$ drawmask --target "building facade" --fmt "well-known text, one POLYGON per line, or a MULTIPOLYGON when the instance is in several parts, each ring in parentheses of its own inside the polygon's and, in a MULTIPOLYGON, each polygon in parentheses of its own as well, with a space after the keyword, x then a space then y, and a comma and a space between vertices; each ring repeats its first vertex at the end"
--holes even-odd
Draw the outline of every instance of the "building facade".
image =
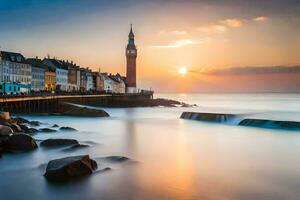
POLYGON ((100 72, 92 72, 93 78, 93 82, 95 91, 101 92, 99 91, 104 91, 104 84, 101 78, 101 76, 100 72))
POLYGON ((92 72, 91 70, 87 69, 86 72, 86 90, 88 91, 92 91, 94 90, 94 86, 92 72))
POLYGON ((74 62, 68 63, 70 62, 65 62, 67 63, 64 63, 68 69, 68 91, 70 92, 74 92, 79 90, 78 83, 77 78, 78 80, 78 75, 79 67, 74 64, 72 63, 74 62))
POLYGON ((40 59, 36 58, 28 58, 30 59, 26 59, 26 63, 30 64, 32 69, 32 77, 31 86, 31 90, 36 92, 45 90, 45 69, 44 65, 40 59))
POLYGON ((0 61, 2 73, 1 71, 1 81, 4 83, 11 83, 18 84, 15 86, 21 90, 12 90, 16 93, 21 92, 26 93, 30 91, 32 76, 32 70, 31 65, 25 62, 25 57, 21 54, 19 53, 0 51, 1 63, 0 61))
POLYGON ((45 66, 45 82, 44 80, 45 86, 45 90, 51 92, 56 90, 56 72, 54 67, 49 66, 45 66))
POLYGON ((68 89, 68 68, 64 65, 62 61, 55 59, 50 59, 48 58, 43 60, 43 63, 52 67, 55 68, 56 78, 56 90, 59 91, 67 91, 68 89))
POLYGON ((131 26, 130 32, 128 38, 129 36, 128 43, 126 49, 126 87, 127 93, 136 93, 137 91, 136 86, 136 66, 137 50, 135 44, 134 37, 135 37, 131 26))
POLYGON ((116 75, 109 75, 109 77, 112 81, 112 91, 113 93, 122 94, 126 92, 126 89, 125 82, 124 82, 122 77, 118 74, 116 75))

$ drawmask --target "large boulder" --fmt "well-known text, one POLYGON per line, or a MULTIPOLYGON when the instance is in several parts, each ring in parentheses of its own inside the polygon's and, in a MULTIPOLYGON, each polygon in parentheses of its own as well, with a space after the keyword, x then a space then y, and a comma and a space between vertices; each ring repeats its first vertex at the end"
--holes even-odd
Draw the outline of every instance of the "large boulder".
POLYGON ((10 127, 12 128, 15 133, 19 133, 23 131, 22 130, 18 124, 14 123, 12 123, 10 127))
POLYGON ((0 122, 8 122, 11 118, 10 117, 10 113, 8 112, 0 112, 0 122))
POLYGON ((8 126, 2 125, 0 125, 0 136, 7 136, 13 134, 13 129, 8 126))
POLYGON ((36 141, 30 136, 26 134, 16 134, 9 136, 5 142, 4 146, 4 150, 10 152, 21 152, 30 151, 38 147, 36 141))
POLYGON ((47 165, 46 172, 44 175, 48 180, 53 181, 67 181, 76 178, 92 174, 94 170, 98 169, 97 168, 97 164, 95 160, 90 159, 89 155, 83 155, 81 156, 77 156, 69 157, 53 160, 50 161, 47 165))
POLYGON ((71 145, 76 145, 80 143, 76 140, 72 139, 48 139, 43 141, 39 144, 42 146, 47 147, 64 146, 71 145))

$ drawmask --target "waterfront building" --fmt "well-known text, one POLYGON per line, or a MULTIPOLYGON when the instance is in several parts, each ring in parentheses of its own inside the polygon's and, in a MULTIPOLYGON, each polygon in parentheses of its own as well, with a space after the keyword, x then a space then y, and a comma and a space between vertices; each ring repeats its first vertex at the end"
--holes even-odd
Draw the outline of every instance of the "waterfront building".
POLYGON ((110 76, 106 73, 100 73, 101 80, 103 84, 103 91, 107 93, 112 93, 113 86, 113 82, 111 81, 114 81, 110 78, 108 77, 110 76))
POLYGON ((45 90, 48 91, 55 91, 56 89, 56 69, 53 67, 45 65, 45 80, 44 82, 45 86, 45 90))
POLYGON ((87 73, 85 68, 80 68, 80 91, 83 92, 87 91, 87 78, 86 73, 87 73))
POLYGON ((135 93, 137 92, 136 85, 136 66, 137 50, 135 44, 134 37, 135 37, 132 29, 132 25, 131 24, 130 34, 129 32, 128 39, 129 37, 128 42, 126 49, 126 65, 127 63, 126 70, 126 92, 129 93, 135 93))
POLYGON ((113 93, 117 93, 119 94, 127 92, 124 90, 126 90, 125 83, 123 80, 123 78, 118 74, 114 75, 109 75, 109 77, 112 81, 112 91, 113 93))
POLYGON ((67 91, 68 89, 68 68, 64 65, 62 61, 56 59, 52 59, 48 58, 46 59, 44 59, 43 62, 45 64, 55 68, 56 76, 56 90, 61 91, 67 91))
POLYGON ((25 93, 29 93, 30 89, 30 85, 29 84, 15 83, 10 83, 2 82, 4 83, 0 83, 0 93, 7 94, 16 94, 25 93))
POLYGON ((86 90, 89 91, 93 91, 94 89, 93 79, 92 72, 91 70, 87 69, 86 72, 86 90))
POLYGON ((77 83, 78 75, 79 68, 75 63, 74 65, 72 61, 70 64, 67 60, 67 62, 64 62, 64 64, 68 69, 68 91, 71 92, 78 91, 80 86, 78 86, 78 81, 77 83))
POLYGON ((30 64, 32 69, 32 77, 31 86, 31 90, 36 92, 45 90, 45 66, 42 61, 41 59, 35 58, 28 58, 30 59, 26 59, 26 63, 30 64))
POLYGON ((24 92, 28 92, 30 91, 32 75, 31 69, 31 65, 25 62, 25 58, 22 54, 18 53, 2 51, 0 51, 1 63, 1 68, 2 70, 1 75, 1 79, 2 83, 9 83, 20 84, 16 87, 20 89, 13 90, 12 89, 13 93, 24 92))
POLYGON ((96 92, 97 91, 104 91, 104 84, 101 78, 101 76, 100 72, 92 72, 93 80, 93 84, 96 92))

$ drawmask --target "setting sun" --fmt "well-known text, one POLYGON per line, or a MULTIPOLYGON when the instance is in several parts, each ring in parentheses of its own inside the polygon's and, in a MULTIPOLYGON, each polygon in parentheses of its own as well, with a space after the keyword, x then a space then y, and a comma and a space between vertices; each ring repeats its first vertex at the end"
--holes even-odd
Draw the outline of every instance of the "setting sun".
POLYGON ((186 75, 188 71, 186 67, 182 67, 178 69, 178 73, 182 75, 186 75))

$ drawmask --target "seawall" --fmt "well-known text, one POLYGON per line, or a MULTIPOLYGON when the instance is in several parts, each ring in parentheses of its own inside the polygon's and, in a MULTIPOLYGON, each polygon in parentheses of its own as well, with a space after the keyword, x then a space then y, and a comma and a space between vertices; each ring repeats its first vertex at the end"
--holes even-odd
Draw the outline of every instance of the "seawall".
POLYGON ((245 126, 252 127, 262 128, 277 129, 296 130, 300 130, 300 122, 294 121, 283 121, 268 119, 243 118, 243 116, 241 115, 235 114, 213 113, 190 112, 183 112, 180 118, 190 120, 203 121, 221 123, 233 125, 245 126))

